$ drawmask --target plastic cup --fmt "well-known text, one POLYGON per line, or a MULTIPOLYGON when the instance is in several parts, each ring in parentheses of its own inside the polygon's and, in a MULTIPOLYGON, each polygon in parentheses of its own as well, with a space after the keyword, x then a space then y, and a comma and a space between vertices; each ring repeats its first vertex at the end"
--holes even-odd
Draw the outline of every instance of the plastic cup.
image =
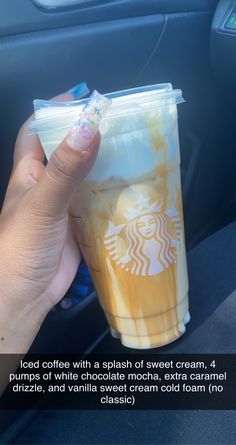
MULTIPOLYGON (((97 160, 93 168, 72 199, 70 211, 74 232, 93 279, 101 305, 111 329, 111 334, 128 347, 146 349, 165 345, 180 337, 185 331, 185 324, 189 321, 188 296, 188 286, 180 174, 180 161, 177 116, 177 104, 183 101, 181 90, 173 90, 171 84, 162 84, 109 94, 106 96, 112 99, 112 105, 101 125, 101 145, 97 160)), ((78 114, 78 110, 87 100, 75 103, 41 108, 37 102, 36 120, 32 126, 38 133, 45 151, 48 157, 64 137, 78 114)))

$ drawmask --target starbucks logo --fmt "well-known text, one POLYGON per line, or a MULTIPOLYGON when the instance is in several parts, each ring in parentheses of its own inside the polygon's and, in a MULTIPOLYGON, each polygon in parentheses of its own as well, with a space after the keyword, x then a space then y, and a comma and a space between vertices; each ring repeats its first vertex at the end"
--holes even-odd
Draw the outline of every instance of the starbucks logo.
POLYGON ((136 275, 145 276, 158 274, 165 270, 172 264, 176 262, 177 254, 177 250, 181 236, 181 222, 180 217, 176 209, 173 204, 168 210, 162 210, 162 205, 159 201, 151 204, 149 200, 141 196, 140 200, 136 204, 135 208, 129 209, 125 215, 128 223, 116 225, 110 220, 104 239, 105 246, 109 254, 113 261, 126 271, 136 275))

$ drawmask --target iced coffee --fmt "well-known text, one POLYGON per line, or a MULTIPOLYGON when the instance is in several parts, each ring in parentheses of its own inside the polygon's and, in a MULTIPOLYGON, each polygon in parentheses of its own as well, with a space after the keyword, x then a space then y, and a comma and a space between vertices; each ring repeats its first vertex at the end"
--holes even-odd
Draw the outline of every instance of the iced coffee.
MULTIPOLYGON (((185 332, 185 324, 189 321, 188 300, 188 289, 180 174, 180 162, 177 117, 177 104, 182 98, 180 90, 174 90, 168 85, 164 87, 154 86, 107 95, 112 99, 112 105, 101 126, 101 145, 97 161, 87 178, 78 186, 78 190, 71 203, 70 211, 74 232, 92 276, 100 302, 110 326, 112 335, 120 339, 125 346, 142 349, 158 347, 170 343, 185 332)), ((48 139, 46 133, 40 137, 46 150, 48 139)))

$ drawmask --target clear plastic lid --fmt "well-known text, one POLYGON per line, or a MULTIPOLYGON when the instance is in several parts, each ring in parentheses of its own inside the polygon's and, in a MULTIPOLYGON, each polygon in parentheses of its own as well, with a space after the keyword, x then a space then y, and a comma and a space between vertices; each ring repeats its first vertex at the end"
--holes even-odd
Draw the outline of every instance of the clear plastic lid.
MULTIPOLYGON (((182 91, 178 89, 173 90, 171 83, 159 84, 146 86, 119 91, 106 94, 104 96, 112 100, 112 104, 104 120, 120 117, 125 117, 126 115, 139 113, 149 109, 174 104, 178 104, 184 102, 182 95, 182 91)), ((34 100, 35 115, 36 119, 30 123, 30 133, 41 133, 45 131, 51 131, 57 128, 71 127, 83 109, 87 102, 88 98, 76 101, 64 102, 57 102, 43 101, 38 99, 34 100)))

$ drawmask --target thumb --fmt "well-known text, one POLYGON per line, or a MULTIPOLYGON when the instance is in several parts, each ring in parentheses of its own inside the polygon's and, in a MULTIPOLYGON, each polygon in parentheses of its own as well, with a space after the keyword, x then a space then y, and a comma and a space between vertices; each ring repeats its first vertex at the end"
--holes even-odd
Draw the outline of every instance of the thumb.
POLYGON ((79 182, 85 178, 91 169, 96 159, 99 147, 100 141, 99 125, 107 110, 110 105, 110 101, 95 91, 94 91, 78 119, 71 130, 66 137, 54 152, 48 162, 43 176, 38 184, 36 202, 39 211, 47 216, 55 216, 63 214, 67 211, 70 201, 77 187, 79 182))

